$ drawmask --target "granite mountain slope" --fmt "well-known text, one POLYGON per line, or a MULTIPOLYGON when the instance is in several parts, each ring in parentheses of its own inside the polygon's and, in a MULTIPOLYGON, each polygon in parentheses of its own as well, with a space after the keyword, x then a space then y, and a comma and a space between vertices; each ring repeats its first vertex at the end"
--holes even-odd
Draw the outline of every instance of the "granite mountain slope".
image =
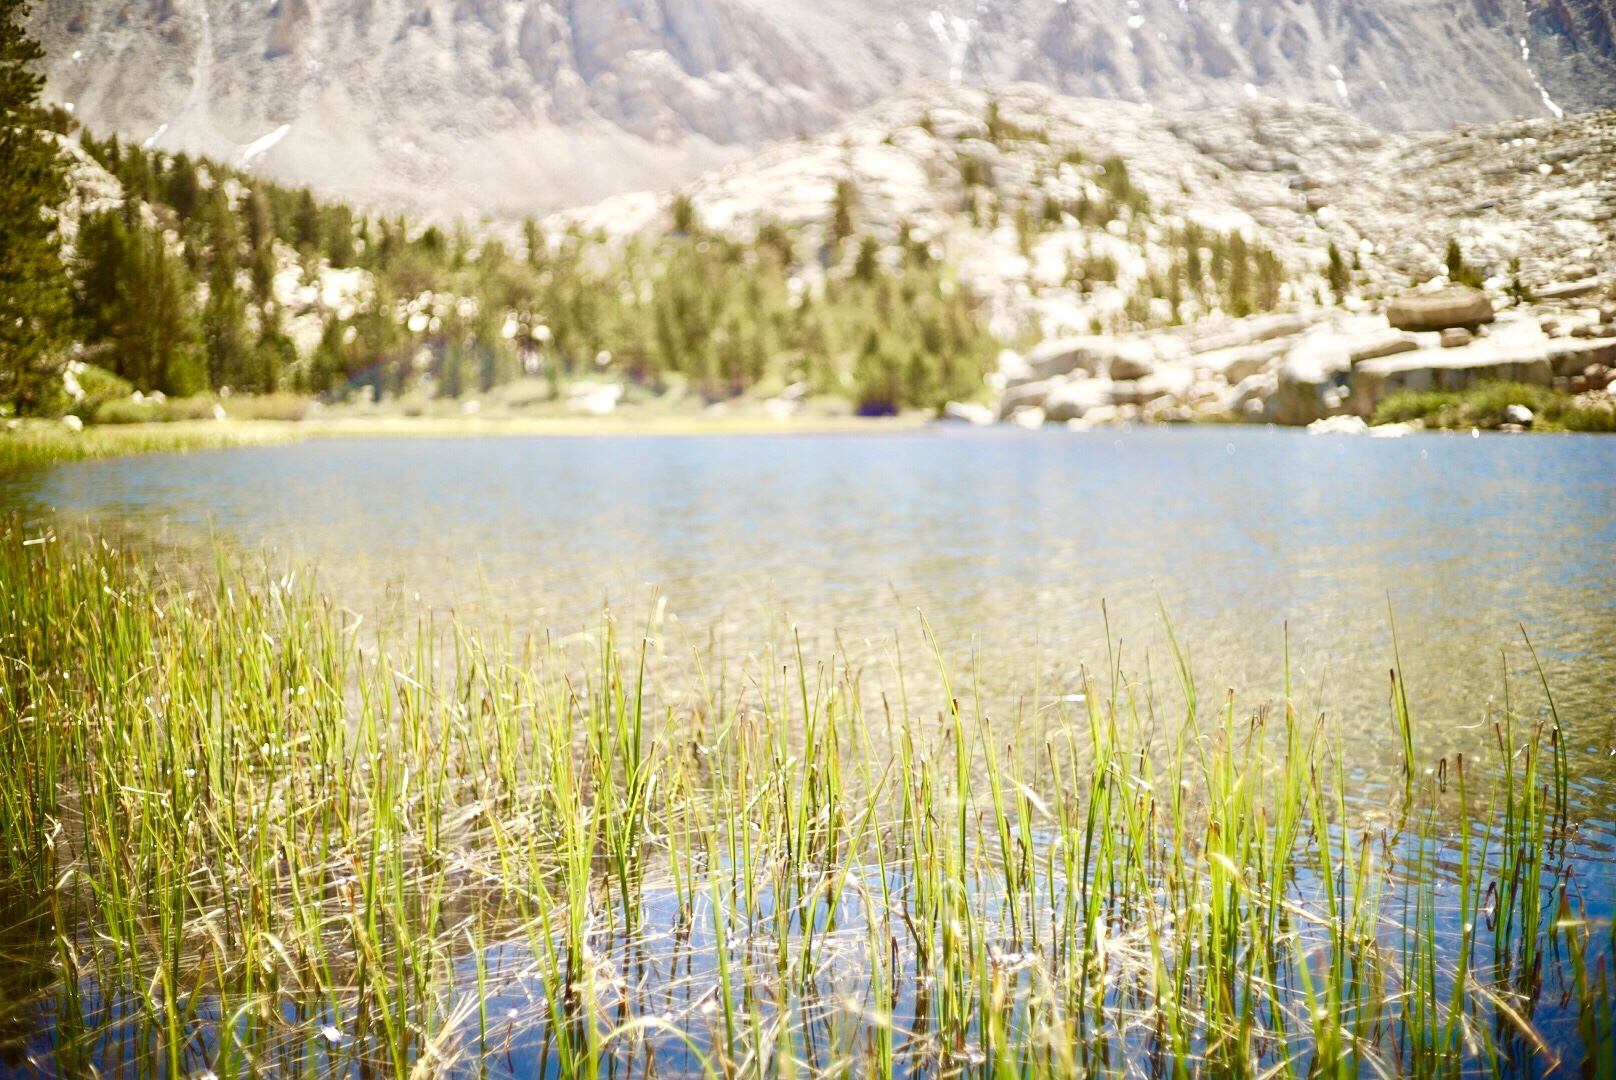
POLYGON ((1000 341, 1028 347, 1025 357, 1007 352, 996 381, 998 416, 1064 420, 1241 418, 1305 424, 1329 416, 1369 417, 1389 392, 1408 387, 1461 387, 1493 378, 1603 391, 1616 356, 1616 110, 1420 133, 1384 133, 1332 107, 1267 101, 1172 115, 1121 102, 1066 97, 1029 83, 984 90, 934 82, 891 97, 817 138, 784 144, 659 196, 627 195, 547 218, 545 234, 593 238, 607 248, 658 236, 684 217, 703 230, 746 239, 781 224, 796 238, 804 294, 817 294, 820 280, 848 274, 864 249, 897 274, 916 243, 954 270, 1000 341), (1389 300, 1464 282, 1482 287, 1489 324, 1462 336, 1398 331, 1388 324, 1389 300))
POLYGON ((374 205, 456 215, 512 216, 586 202, 620 191, 666 186, 781 139, 827 129, 857 109, 921 78, 987 84, 1030 80, 1071 95, 1109 97, 1176 110, 1235 104, 1253 95, 1334 105, 1383 130, 1426 129, 1616 106, 1616 4, 1605 0, 1010 0, 978 4, 939 0, 509 0, 279 0, 249 7, 217 0, 39 0, 32 25, 49 50, 49 92, 96 130, 254 165, 269 175, 374 205))

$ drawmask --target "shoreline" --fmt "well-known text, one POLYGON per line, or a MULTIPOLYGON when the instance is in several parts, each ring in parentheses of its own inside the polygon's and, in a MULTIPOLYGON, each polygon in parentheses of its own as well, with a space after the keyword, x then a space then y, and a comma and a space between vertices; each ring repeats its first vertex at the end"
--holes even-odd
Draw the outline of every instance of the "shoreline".
POLYGON ((540 418, 439 418, 386 415, 294 420, 189 420, 122 425, 95 425, 78 432, 44 420, 0 435, 0 475, 25 467, 149 454, 281 445, 324 439, 365 438, 771 435, 906 433, 924 430, 930 422, 919 418, 818 417, 780 421, 768 417, 540 418))
MULTIPOLYGON (((0 431, 0 476, 27 467, 163 453, 274 446, 328 439, 372 438, 626 437, 911 434, 928 430, 977 430, 976 426, 913 416, 874 418, 843 416, 820 416, 780 420, 766 416, 540 417, 413 417, 392 414, 296 420, 186 420, 120 425, 95 425, 76 432, 57 423, 40 420, 10 431, 0 431)), ((1132 423, 1077 429, 1082 431, 1137 430, 1143 427, 1238 428, 1308 431, 1306 427, 1228 423, 1145 424, 1132 423)), ((1467 435, 1457 429, 1387 424, 1399 435, 1467 435)), ((1312 434, 1377 437, 1377 428, 1357 430, 1323 429, 1312 434)), ((1527 429, 1523 431, 1483 429, 1488 434, 1579 434, 1564 430, 1527 429)), ((1028 430, 1014 424, 995 424, 981 430, 1028 430)), ((1067 430, 1067 424, 1050 424, 1051 430, 1067 430)))

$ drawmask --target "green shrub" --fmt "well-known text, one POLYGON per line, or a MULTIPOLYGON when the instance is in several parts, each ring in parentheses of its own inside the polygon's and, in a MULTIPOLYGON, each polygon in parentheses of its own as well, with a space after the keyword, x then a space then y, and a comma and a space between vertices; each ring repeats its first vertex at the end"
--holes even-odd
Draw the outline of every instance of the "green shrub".
POLYGON ((1372 423, 1376 425, 1420 420, 1425 427, 1440 429, 1497 428, 1504 423, 1504 412, 1510 405, 1521 405, 1531 410, 1535 417, 1534 426, 1544 429, 1590 432, 1616 432, 1616 406, 1594 404, 1579 404, 1571 396, 1547 387, 1529 384, 1495 381, 1460 391, 1399 391, 1389 396, 1375 408, 1372 423))
POLYGON ((136 401, 132 398, 120 398, 102 404, 93 415, 94 422, 100 424, 119 425, 156 422, 157 405, 147 400, 136 401))
POLYGON ((129 382, 103 368, 87 364, 74 364, 69 367, 66 377, 76 383, 83 396, 70 406, 68 412, 84 420, 92 420, 103 405, 114 400, 126 398, 132 393, 133 387, 129 382))
POLYGON ((181 398, 121 398, 106 402, 94 414, 95 423, 103 424, 163 423, 212 419, 217 400, 209 394, 181 398))
POLYGON ((310 399, 290 393, 233 397, 223 405, 231 419, 246 420, 300 421, 306 418, 311 405, 310 399))
POLYGON ((1590 404, 1586 405, 1570 404, 1557 418, 1557 423, 1567 431, 1599 433, 1616 433, 1616 404, 1608 402, 1602 404, 1590 404))

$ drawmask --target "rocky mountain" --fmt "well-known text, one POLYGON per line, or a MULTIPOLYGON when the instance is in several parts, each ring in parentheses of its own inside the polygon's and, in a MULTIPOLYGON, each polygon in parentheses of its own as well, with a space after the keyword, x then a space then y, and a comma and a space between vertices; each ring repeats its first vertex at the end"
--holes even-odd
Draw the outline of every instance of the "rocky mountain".
POLYGON ((829 243, 839 202, 849 202, 855 230, 892 246, 905 234, 928 241, 980 295, 1002 301, 1001 337, 1054 336, 1110 319, 1141 286, 1166 274, 1178 234, 1192 224, 1206 234, 1236 234, 1277 254, 1287 271, 1287 298, 1299 302, 1326 288, 1330 245, 1352 263, 1353 292, 1373 301, 1444 275, 1451 242, 1476 274, 1501 288, 1517 275, 1528 288, 1616 272, 1616 111, 1419 133, 1385 133, 1333 107, 1263 100, 1191 113, 1167 113, 1127 103, 1070 98, 1027 83, 985 90, 933 82, 884 100, 821 136, 785 143, 660 195, 623 195, 549 217, 548 232, 640 234, 667 227, 670 205, 684 199, 705 229, 747 236, 771 221, 802 231, 808 244, 829 243), (1073 252, 1113 256, 1116 273, 1099 287, 1072 292, 1067 273, 1073 252), (1120 201, 1106 162, 1120 161, 1141 209, 1098 221, 1081 209, 1120 201))
POLYGON ((1267 98, 1329 104, 1380 130, 1424 130, 1616 106, 1616 7, 1611 0, 982 0, 463 0, 277 0, 251 5, 219 0, 37 0, 31 24, 49 51, 49 93, 97 131, 255 166, 268 175, 374 205, 429 211, 440 216, 518 216, 635 189, 663 187, 782 139, 826 130, 855 110, 921 78, 985 85, 1030 80, 1071 95, 1103 97, 1177 111, 1267 98))
MULTIPOLYGON (((1333 107, 1263 100, 1186 114, 1059 94, 1030 83, 983 89, 934 81, 886 98, 821 135, 790 140, 661 194, 629 193, 552 214, 530 227, 492 225, 448 243, 442 232, 336 214, 345 251, 293 229, 263 246, 265 285, 238 268, 238 289, 272 297, 290 381, 342 390, 342 377, 369 376, 380 353, 397 362, 389 393, 431 394, 448 385, 455 342, 507 360, 504 379, 549 372, 547 387, 609 412, 632 384, 639 395, 685 392, 694 371, 712 401, 749 393, 782 414, 802 406, 804 393, 857 394, 886 387, 870 370, 909 371, 907 355, 964 357, 944 395, 914 402, 935 409, 952 397, 962 417, 1025 423, 1240 419, 1293 424, 1368 418, 1397 389, 1461 388, 1498 378, 1595 395, 1605 415, 1616 357, 1616 110, 1423 133, 1385 133, 1333 107), (918 306, 950 319, 913 326, 914 352, 883 350, 895 313, 918 306), (710 361, 726 356, 747 372, 714 383, 710 361), (1003 351, 984 391, 982 366, 1003 351), (784 328, 783 335, 747 335, 758 326, 784 328)), ((122 203, 121 177, 165 171, 167 192, 213 188, 245 214, 251 177, 205 162, 187 190, 179 163, 72 143, 74 196, 61 210, 67 247, 76 248, 82 214, 122 203)), ((169 193, 141 219, 179 261, 195 228, 169 193)), ((200 310, 215 284, 196 282, 200 310)))
POLYGON ((787 143, 658 196, 624 195, 546 219, 547 234, 593 237, 605 247, 659 234, 684 212, 704 230, 749 238, 770 224, 786 226, 806 253, 803 290, 812 294, 821 276, 847 272, 853 253, 869 243, 895 268, 906 245, 924 244, 981 300, 994 335, 1027 351, 1006 353, 996 377, 996 406, 974 416, 1062 420, 1239 418, 1297 424, 1338 416, 1367 417, 1386 395, 1400 388, 1462 388, 1490 378, 1603 390, 1616 353, 1616 111, 1457 128, 1441 133, 1384 133, 1330 106, 1265 101, 1173 115, 1125 103, 1068 98, 1026 83, 985 91, 945 83, 920 86, 862 112, 824 136, 787 143), (1437 293, 1462 281, 1485 312, 1399 328, 1387 313, 1398 296, 1437 293))

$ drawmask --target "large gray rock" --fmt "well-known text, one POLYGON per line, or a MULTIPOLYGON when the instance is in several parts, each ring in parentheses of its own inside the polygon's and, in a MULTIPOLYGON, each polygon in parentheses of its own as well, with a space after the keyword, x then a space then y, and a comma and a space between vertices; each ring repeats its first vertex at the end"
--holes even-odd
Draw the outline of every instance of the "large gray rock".
POLYGON ((1405 334, 1382 328, 1365 329, 1358 326, 1341 330, 1319 327, 1298 341, 1289 351, 1278 369, 1275 393, 1265 406, 1266 418, 1276 423, 1304 426, 1323 418, 1340 414, 1347 409, 1350 392, 1350 375, 1355 366, 1387 356, 1406 353, 1417 348, 1417 341, 1405 334))
POLYGON ((1462 286, 1454 286, 1434 292, 1403 295, 1393 301, 1388 309, 1388 320, 1395 329, 1418 332, 1439 331, 1460 326, 1472 330, 1483 324, 1493 321, 1495 314, 1491 300, 1479 290, 1462 286))
POLYGON ((1351 362, 1355 364, 1368 360, 1414 351, 1419 348, 1419 342, 1408 334, 1391 329, 1381 332, 1377 331, 1356 337, 1349 345, 1349 354, 1351 362))
POLYGON ((1250 422, 1265 422, 1269 417, 1269 404, 1278 390, 1278 377, 1276 372, 1259 372, 1248 377, 1230 390, 1224 402, 1225 413, 1250 422))
POLYGON ((1186 340, 1193 352, 1210 353, 1299 335, 1319 321, 1320 316, 1313 314, 1269 314, 1250 317, 1203 329, 1197 328, 1188 335, 1186 340))
POLYGON ((1006 385, 1014 385, 1033 380, 1032 368, 1025 358, 1013 350, 1005 349, 1000 352, 997 363, 997 374, 1004 379, 1006 385))
POLYGON ((1114 381, 1112 395, 1115 403, 1142 406, 1165 399, 1173 403, 1179 403, 1187 399, 1195 383, 1195 375, 1192 369, 1176 366, 1165 366, 1139 379, 1114 381))
POLYGON ((961 422, 976 426, 985 426, 991 424, 996 419, 994 410, 988 406, 979 403, 950 401, 945 406, 940 420, 951 422, 961 422))
POLYGON ((1231 385, 1238 384, 1253 375, 1272 368, 1294 344, 1285 338, 1262 342, 1225 348, 1195 356, 1194 363, 1198 369, 1222 378, 1231 385))
POLYGON ((1098 336, 1081 336, 1044 341, 1029 351, 1024 358, 1033 380, 1043 380, 1066 375, 1079 370, 1091 375, 1099 373, 1102 358, 1112 343, 1112 339, 1098 336))
POLYGON ((1064 376, 1080 371, 1089 375, 1119 379, 1135 379, 1144 377, 1155 370, 1160 360, 1160 351, 1157 344, 1148 338, 1121 338, 1098 336, 1083 336, 1046 341, 1033 349, 1025 356, 1033 380, 1040 380, 1064 376))
POLYGON ((1509 404, 1504 411, 1503 418, 1505 423, 1522 427, 1531 427, 1535 421, 1535 417, 1531 410, 1525 406, 1518 404, 1509 404))
POLYGON ((1042 402, 1046 417, 1051 421, 1066 421, 1082 418, 1094 409, 1114 404, 1114 384, 1108 379, 1096 378, 1092 379, 1075 379, 1061 383, 1049 392, 1042 402))
POLYGON ((1587 368, 1596 364, 1616 368, 1616 339, 1556 339, 1549 344, 1547 357, 1556 376, 1569 377, 1584 374, 1587 368))
POLYGON ((1115 343, 1115 347, 1105 359, 1107 374, 1114 380, 1136 380, 1145 378, 1156 371, 1158 363, 1158 352, 1151 342, 1143 340, 1123 340, 1115 343))
POLYGON ((1316 334, 1304 339, 1288 353, 1278 370, 1276 391, 1267 404, 1267 418, 1276 423, 1304 427, 1324 417, 1341 414, 1346 403, 1350 376, 1353 367, 1349 340, 1333 334, 1316 334))
POLYGON ((998 413, 999 419, 1007 419, 1020 408, 1030 406, 1041 406, 1052 391, 1066 383, 1066 379, 1054 378, 1024 383, 1007 388, 999 400, 998 413))
POLYGON ((1559 283, 1535 289, 1536 298, 1543 300, 1563 300, 1581 298, 1597 292, 1603 283, 1597 277, 1580 281, 1559 283))
POLYGON ((1553 372, 1546 348, 1540 345, 1501 343, 1482 338, 1469 346, 1450 349, 1430 349, 1365 362, 1356 366, 1351 373, 1351 411, 1361 416, 1370 416, 1380 401, 1399 390, 1432 391, 1465 390, 1487 381, 1519 382, 1545 386, 1552 384, 1553 372))

